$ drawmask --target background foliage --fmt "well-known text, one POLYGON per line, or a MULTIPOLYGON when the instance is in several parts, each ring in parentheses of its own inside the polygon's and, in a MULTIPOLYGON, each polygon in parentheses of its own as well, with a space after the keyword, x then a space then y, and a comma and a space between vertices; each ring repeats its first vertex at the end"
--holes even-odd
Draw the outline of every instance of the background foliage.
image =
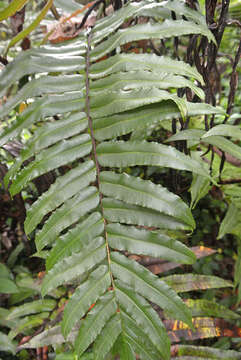
POLYGON ((2 358, 111 359, 169 359, 240 359, 240 274, 241 270, 240 207, 240 83, 240 2, 218 1, 183 2, 173 1, 157 3, 150 1, 122 4, 116 1, 106 9, 108 16, 103 16, 105 10, 102 2, 82 4, 72 1, 66 3, 60 0, 42 3, 13 1, 9 4, 1 0, 1 56, 2 70, 0 79, 2 128, 1 139, 1 252, 2 256, 1 269, 0 347, 2 358), (58 19, 63 12, 70 14, 77 10, 70 19, 58 19), (45 36, 37 27, 41 20, 45 36), (57 25, 50 28, 55 16, 57 25))

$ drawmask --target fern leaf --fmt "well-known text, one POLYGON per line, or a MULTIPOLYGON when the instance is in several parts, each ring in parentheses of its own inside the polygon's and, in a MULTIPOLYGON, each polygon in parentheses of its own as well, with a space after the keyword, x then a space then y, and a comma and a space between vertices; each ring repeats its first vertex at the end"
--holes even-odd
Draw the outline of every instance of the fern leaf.
POLYGON ((102 204, 103 202, 104 215, 107 220, 111 222, 117 222, 127 224, 133 224, 143 226, 152 227, 152 226, 163 229, 187 230, 191 228, 188 225, 177 219, 150 209, 144 208, 140 206, 127 204, 121 201, 108 198, 104 198, 102 204))
POLYGON ((34 229, 40 222, 43 217, 80 191, 94 181, 96 177, 96 173, 93 161, 88 161, 75 168, 68 172, 63 176, 58 178, 48 191, 43 194, 31 207, 28 211, 24 226, 26 234, 28 234, 34 230, 34 229))
POLYGON ((210 41, 214 37, 210 36, 210 31, 204 26, 193 23, 191 21, 175 20, 177 21, 169 20, 165 20, 163 23, 159 24, 158 23, 154 24, 147 23, 134 26, 127 29, 117 31, 117 32, 108 39, 95 47, 91 54, 91 61, 95 61, 109 53, 117 47, 129 42, 141 40, 146 39, 161 39, 176 36, 195 34, 201 34, 205 36, 210 37, 210 41))
POLYGON ((111 283, 111 279, 108 270, 107 266, 102 265, 92 272, 87 281, 83 283, 77 288, 67 304, 64 310, 64 314, 62 324, 62 332, 65 338, 67 337, 73 327, 75 326, 76 322, 82 318, 88 310, 92 304, 94 304, 101 295, 107 290, 111 283))
POLYGON ((193 252, 187 248, 184 244, 171 238, 166 235, 155 232, 151 232, 143 229, 141 230, 134 227, 129 226, 125 226, 118 224, 108 224, 106 228, 107 231, 108 241, 111 247, 122 251, 124 250, 130 252, 130 253, 147 255, 155 257, 161 257, 161 258, 180 263, 185 263, 190 264, 194 263, 196 258, 193 252))
POLYGON ((199 88, 193 84, 193 82, 180 76, 171 75, 171 74, 143 71, 139 70, 139 71, 126 72, 121 72, 117 74, 113 74, 103 79, 96 81, 91 82, 90 86, 92 94, 98 96, 102 91, 107 92, 117 91, 122 89, 127 90, 142 88, 152 88, 154 87, 162 89, 188 87, 194 91, 202 100, 204 96, 203 91, 199 88))
POLYGON ((54 242, 59 233, 77 221, 91 210, 95 209, 99 202, 99 198, 97 190, 95 187, 88 187, 83 189, 81 193, 77 193, 74 197, 68 200, 52 214, 41 230, 36 234, 36 245, 38 252, 45 246, 54 242))
POLYGON ((64 235, 58 238, 54 246, 50 252, 48 257, 46 261, 46 269, 49 270, 57 263, 65 257, 69 256, 73 253, 79 252, 84 246, 89 244, 90 241, 99 236, 103 233, 104 229, 104 224, 103 219, 99 212, 94 212, 89 216, 81 222, 73 229, 69 231, 64 235))
MULTIPOLYGON (((95 119, 93 123, 95 138, 98 140, 103 140, 115 138, 115 137, 130 133, 138 128, 143 128, 157 124, 163 120, 180 117, 180 112, 176 104, 172 101, 163 101, 160 103, 148 105, 119 114, 106 117, 107 116, 95 119)), ((187 115, 190 116, 194 115, 213 114, 217 113, 223 115, 223 111, 216 107, 213 107, 207 104, 199 104, 198 108, 193 104, 185 101, 185 106, 187 109, 187 115)))
POLYGON ((165 69, 165 73, 170 74, 181 75, 193 78, 197 80, 203 84, 203 80, 201 75, 195 68, 184 62, 171 59, 168 57, 162 56, 158 56, 154 54, 141 54, 141 56, 134 54, 118 54, 107 59, 103 61, 91 65, 90 70, 90 79, 97 79, 102 78, 108 75, 121 72, 143 70, 152 72, 152 71, 160 73, 160 69, 165 69))
POLYGON ((85 248, 82 252, 65 258, 54 266, 46 275, 43 281, 42 288, 42 296, 44 296, 52 290, 58 286, 66 282, 76 278, 90 270, 104 259, 106 255, 105 243, 103 238, 99 237, 99 238, 94 239, 94 241, 85 248))
POLYGON ((146 360, 155 360, 159 358, 159 354, 155 349, 155 348, 152 343, 140 327, 136 326, 137 325, 135 322, 126 312, 122 311, 121 315, 123 320, 122 320, 125 328, 125 332, 124 334, 125 340, 140 357, 141 359, 146 360))
POLYGON ((144 332, 149 338, 156 348, 157 351, 162 355, 164 359, 170 359, 170 341, 165 330, 164 326, 161 321, 158 315, 144 298, 133 292, 131 288, 118 281, 115 281, 116 287, 115 289, 117 298, 120 304, 121 308, 125 310, 129 315, 131 317, 135 320, 137 324, 144 332))
POLYGON ((83 134, 66 141, 64 140, 50 148, 44 150, 36 156, 35 162, 32 162, 21 171, 19 173, 10 188, 10 192, 12 196, 21 191, 24 186, 30 181, 35 178, 47 172, 81 157, 86 155, 90 153, 91 149, 91 143, 90 138, 87 134, 83 134))
POLYGON ((96 338, 109 319, 116 313, 117 309, 117 305, 112 290, 99 299, 95 306, 90 311, 80 327, 79 333, 76 339, 75 343, 75 347, 77 352, 80 357, 89 346, 96 338))
POLYGON ((114 275, 116 277, 128 285, 132 287, 134 291, 135 291, 150 301, 154 302, 162 308, 167 309, 169 314, 174 318, 179 319, 186 323, 191 325, 191 315, 189 310, 182 301, 173 290, 157 277, 135 261, 128 259, 124 256, 116 252, 111 254, 111 268, 114 275))
POLYGON ((93 349, 94 355, 94 359, 97 360, 104 360, 107 354, 113 346, 116 340, 122 331, 121 318, 119 313, 116 313, 105 326, 102 331, 101 335, 99 335, 96 341, 93 349))
POLYGON ((147 165, 158 166, 190 171, 209 178, 208 172, 202 163, 184 154, 172 147, 152 142, 128 141, 116 141, 114 142, 104 142, 97 146, 97 151, 99 163, 103 166, 118 167, 127 167, 139 165, 147 165))
POLYGON ((187 224, 192 229, 194 228, 195 224, 190 211, 186 204, 177 196, 171 193, 160 185, 156 185, 152 182, 143 180, 126 174, 119 174, 109 171, 103 171, 100 176, 100 189, 103 194, 107 196, 114 196, 116 199, 124 201, 130 204, 138 205, 149 208, 173 217, 187 224))

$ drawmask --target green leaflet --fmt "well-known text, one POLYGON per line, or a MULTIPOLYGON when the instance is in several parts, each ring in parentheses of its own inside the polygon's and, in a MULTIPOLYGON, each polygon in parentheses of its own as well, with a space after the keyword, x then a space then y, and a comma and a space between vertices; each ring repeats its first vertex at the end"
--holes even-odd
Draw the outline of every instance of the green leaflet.
POLYGON ((195 207, 200 199, 204 197, 209 191, 211 189, 211 185, 209 180, 208 178, 201 175, 195 174, 193 174, 193 178, 190 189, 188 190, 191 192, 191 196, 192 200, 190 206, 191 209, 195 208, 195 207))
POLYGON ((125 333, 124 331, 125 342, 139 355, 142 360, 155 360, 159 358, 159 354, 155 349, 155 348, 147 336, 146 336, 141 327, 138 327, 135 321, 122 309, 121 313, 122 321, 124 325, 125 333))
POLYGON ((240 352, 233 351, 229 350, 210 348, 212 347, 201 346, 183 345, 178 345, 178 349, 177 358, 178 359, 182 357, 186 358, 186 356, 194 360, 199 359, 204 359, 225 360, 236 360, 240 359, 240 352))
POLYGON ((48 257, 46 261, 46 267, 49 271, 54 265, 65 257, 78 252, 87 244, 92 240, 103 233, 104 227, 104 223, 100 213, 95 212, 81 222, 73 229, 72 229, 62 236, 57 239, 55 244, 50 252, 48 257))
POLYGON ((122 336, 124 335, 122 333, 117 340, 114 346, 117 354, 119 355, 121 359, 130 360, 136 360, 136 357, 132 348, 126 336, 122 336))
POLYGON ((65 307, 64 312, 63 320, 61 325, 63 334, 66 338, 71 330, 79 319, 81 319, 86 313, 92 304, 94 304, 99 297, 107 290, 111 283, 111 279, 108 270, 107 266, 102 265, 92 272, 87 281, 83 283, 76 289, 74 293, 65 307))
POLYGON ((199 72, 188 64, 182 61, 173 60, 168 57, 162 56, 158 56, 154 54, 120 54, 111 57, 103 61, 93 64, 90 68, 90 79, 95 79, 102 78, 108 75, 121 72, 143 70, 141 71, 160 72, 160 69, 165 69, 165 73, 178 75, 182 75, 187 77, 191 77, 203 83, 202 77, 199 72))
POLYGON ((79 75, 61 75, 57 76, 43 76, 37 79, 34 79, 30 82, 29 82, 18 91, 16 95, 9 99, 2 107, 2 117, 8 114, 10 110, 17 106, 21 102, 26 100, 30 97, 42 95, 42 94, 61 93, 77 91, 84 87, 83 76, 79 75))
POLYGON ((119 174, 109 171, 103 171, 100 176, 100 191, 107 196, 114 196, 116 199, 124 201, 131 204, 149 208, 176 218, 186 224, 192 229, 195 227, 195 223, 193 219, 190 211, 186 204, 177 196, 167 190, 160 185, 156 185, 152 182, 143 180, 126 174, 119 174))
POLYGON ((10 353, 15 354, 16 352, 16 345, 11 341, 7 335, 2 332, 0 332, 0 351, 12 352, 10 353))
POLYGON ((141 24, 125 29, 118 30, 117 32, 105 41, 95 47, 95 48, 91 53, 91 60, 95 61, 102 57, 116 48, 126 43, 146 39, 160 39, 183 35, 196 34, 202 34, 208 37, 210 36, 210 32, 207 28, 189 21, 177 20, 171 20, 167 19, 162 24, 158 23, 150 24, 152 23, 141 24))
POLYGON ((41 230, 37 233, 35 238, 36 246, 38 251, 42 250, 45 245, 53 243, 56 239, 61 231, 67 228, 71 225, 77 221, 91 210, 95 209, 99 202, 99 198, 97 190, 95 187, 87 187, 73 197, 69 199, 60 207, 52 214, 41 230))
POLYGON ((102 237, 97 238, 88 246, 80 253, 74 254, 70 256, 65 258, 54 266, 46 275, 43 281, 42 288, 42 296, 44 296, 52 290, 64 283, 71 280, 76 278, 90 270, 104 259, 106 255, 105 243, 102 237))
POLYGON ((234 320, 240 318, 239 314, 236 313, 230 310, 226 307, 213 301, 211 301, 204 299, 199 299, 195 300, 191 299, 187 299, 185 302, 192 312, 192 316, 195 317, 205 316, 206 317, 216 317, 223 318, 228 320, 232 319, 234 320))
POLYGON ((149 338, 156 348, 157 351, 162 355, 164 359, 170 359, 170 341, 167 335, 165 328, 162 323, 158 315, 155 311, 144 298, 135 293, 131 288, 118 281, 115 282, 116 286, 115 289, 117 298, 121 307, 135 320, 138 325, 149 338))
POLYGON ((182 292, 198 290, 203 290, 212 288, 233 287, 233 284, 229 281, 223 279, 219 277, 206 275, 201 275, 193 274, 189 273, 191 274, 173 275, 167 276, 162 278, 162 280, 170 286, 177 292, 182 292))
POLYGON ((0 11, 0 21, 4 20, 13 15, 18 11, 29 1, 27 0, 13 0, 4 10, 0 11))
POLYGON ((8 334, 8 336, 11 340, 13 339, 18 335, 26 332, 29 330, 34 329, 34 328, 42 325, 44 321, 44 319, 46 319, 49 317, 50 313, 48 312, 42 312, 35 315, 24 316, 23 318, 17 318, 17 324, 14 328, 13 326, 11 330, 8 334))
MULTIPOLYGON (((163 120, 180 117, 180 113, 177 106, 173 101, 167 100, 156 104, 152 104, 140 107, 136 109, 127 111, 123 113, 105 117, 98 118, 93 121, 94 133, 97 140, 111 139, 121 135, 127 134, 139 128, 151 127, 163 120)), ((187 110, 187 115, 191 116, 194 115, 199 115, 216 113, 220 113, 220 109, 206 104, 199 104, 198 108, 192 103, 185 101, 185 106, 187 110)))
POLYGON ((200 141, 201 137, 205 134, 205 131, 200 129, 186 129, 188 130, 183 130, 173 135, 166 140, 166 142, 178 141, 183 140, 195 140, 200 141))
POLYGON ((241 130, 239 126, 237 126, 226 124, 221 124, 212 128, 203 135, 202 138, 205 138, 211 136, 225 136, 232 137, 236 139, 241 140, 241 130))
POLYGON ((8 141, 20 134, 23 129, 31 126, 32 124, 37 122, 46 116, 52 116, 56 114, 57 111, 60 114, 65 113, 71 111, 82 111, 84 101, 83 96, 83 92, 74 92, 70 93, 65 94, 44 96, 33 103, 26 108, 23 113, 17 116, 17 120, 12 122, 10 126, 3 128, 1 133, 0 146, 4 144, 8 141))
POLYGON ((156 103, 166 100, 171 100, 176 103, 183 117, 187 112, 186 103, 183 99, 167 91, 152 87, 151 89, 139 88, 141 89, 127 90, 125 91, 121 90, 109 93, 108 92, 108 96, 103 92, 97 96, 93 96, 90 101, 91 111, 91 116, 93 119, 122 112, 136 108, 145 105, 149 104, 156 103))
POLYGON ((87 315, 87 316, 80 326, 79 333, 76 339, 75 346, 78 354, 80 357, 89 346, 96 338, 112 315, 116 314, 117 306, 113 292, 110 291, 100 298, 96 304, 87 315))
POLYGON ((93 161, 88 161, 69 171, 63 176, 58 178, 51 186, 31 207, 27 212, 27 216, 24 225, 25 230, 26 234, 31 233, 44 216, 56 208, 88 185, 95 180, 96 176, 96 172, 93 161))
POLYGON ((23 316, 42 312, 47 311, 51 311, 55 308, 56 304, 56 301, 52 299, 44 299, 42 300, 38 300, 23 304, 11 310, 7 318, 9 320, 17 318, 23 316))
POLYGON ((122 251, 124 250, 130 253, 147 255, 155 257, 161 257, 161 258, 180 263, 185 263, 192 264, 196 258, 193 252, 187 248, 184 244, 169 237, 163 234, 160 234, 156 232, 153 232, 142 229, 142 230, 129 226, 125 226, 118 224, 108 224, 106 228, 109 243, 112 248, 122 251))
POLYGON ((206 137, 202 137, 203 142, 217 147, 221 150, 228 153, 229 154, 240 160, 241 160, 241 151, 240 147, 229 140, 221 136, 208 136, 206 137))
POLYGON ((2 273, 0 276, 0 293, 5 294, 7 294, 18 293, 19 291, 18 287, 16 285, 13 280, 10 279, 2 276, 2 273))
POLYGON ((140 165, 158 166, 190 171, 209 178, 209 174, 207 170, 201 162, 191 158, 191 157, 184 154, 172 147, 153 142, 137 141, 115 141, 111 142, 102 142, 97 148, 98 160, 102 166, 117 167, 126 167, 140 165))
MULTIPOLYGON (((0 91, 0 97, 4 94, 10 85, 11 85, 17 81, 25 75, 30 74, 45 72, 71 72, 83 70, 85 65, 84 58, 80 56, 73 56, 70 52, 70 55, 66 52, 60 57, 55 54, 49 54, 46 51, 42 51, 38 49, 33 49, 23 52, 17 57, 6 67, 4 69, 1 74, 0 91)), ((64 50, 62 48, 61 52, 64 50)))
POLYGON ((190 230, 189 226, 181 221, 170 216, 162 214, 157 211, 145 208, 141 206, 133 205, 128 204, 121 201, 108 198, 104 198, 102 202, 104 210, 104 217, 109 221, 114 222, 118 222, 126 224, 132 224, 150 227, 154 226, 158 228, 164 229, 183 230, 190 230))
POLYGON ((88 154, 91 150, 91 143, 90 138, 87 134, 83 134, 75 137, 72 139, 67 141, 63 140, 52 147, 44 150, 37 155, 34 162, 32 162, 18 173, 14 182, 10 187, 10 192, 12 196, 21 191, 24 186, 30 181, 35 178, 43 174, 56 168, 88 154))
POLYGON ((98 96, 102 91, 106 92, 110 92, 122 90, 124 91, 141 88, 145 88, 149 89, 154 87, 162 89, 188 87, 194 91, 202 100, 204 96, 203 91, 199 88, 193 84, 193 82, 183 77, 169 74, 165 73, 144 71, 138 70, 139 71, 125 72, 121 72, 117 74, 113 74, 105 78, 90 82, 90 90, 93 95, 98 96))
POLYGON ((84 113, 75 112, 62 120, 58 120, 58 122, 53 123, 49 123, 37 129, 33 137, 28 140, 27 146, 21 151, 20 155, 10 169, 4 179, 4 183, 6 187, 9 183, 9 180, 14 178, 21 167, 24 161, 33 156, 41 150, 62 140, 78 134, 85 130, 87 126, 87 119, 83 117, 84 113))
POLYGON ((239 236, 241 228, 240 223, 240 219, 241 217, 240 212, 240 208, 239 208, 233 203, 232 202, 229 206, 224 218, 222 221, 220 226, 218 235, 218 239, 222 238, 225 234, 230 233, 232 233, 238 236, 239 236))
POLYGON ((116 252, 112 252, 111 257, 111 269, 115 277, 116 277, 128 285, 132 287, 134 291, 138 293, 144 297, 148 300, 155 303, 168 312, 173 318, 181 320, 186 323, 191 325, 191 314, 186 306, 174 291, 161 280, 145 268, 136 262, 132 260, 128 259, 123 255, 116 252))
POLYGON ((119 335, 122 331, 122 326, 120 313, 116 313, 109 321, 105 326, 102 331, 101 335, 99 335, 96 341, 93 349, 94 355, 94 359, 97 360, 103 360, 114 344, 119 335))

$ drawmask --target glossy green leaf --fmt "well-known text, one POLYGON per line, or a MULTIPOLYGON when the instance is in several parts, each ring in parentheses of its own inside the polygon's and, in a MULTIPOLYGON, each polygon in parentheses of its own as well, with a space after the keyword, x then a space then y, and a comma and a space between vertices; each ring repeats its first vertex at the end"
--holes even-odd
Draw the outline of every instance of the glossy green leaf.
POLYGON ((193 252, 180 242, 171 238, 166 235, 153 232, 142 229, 141 230, 134 227, 129 226, 125 226, 118 224, 108 224, 106 228, 108 238, 108 242, 112 248, 117 249, 121 251, 128 251, 129 253, 140 254, 156 257, 160 257, 167 260, 172 261, 183 263, 191 264, 195 262, 196 258, 193 252))
POLYGON ((96 176, 96 172, 93 161, 88 161, 69 171, 62 177, 58 177, 54 184, 52 184, 48 191, 43 194, 31 207, 27 212, 27 216, 24 225, 25 230, 26 234, 31 233, 45 215, 52 211, 67 200, 94 181, 96 176))
POLYGON ((117 298, 120 305, 136 322, 138 325, 149 338, 156 348, 157 351, 161 354, 164 359, 170 359, 170 342, 163 324, 162 323, 159 316, 155 311, 144 298, 135 293, 131 288, 116 280, 115 285, 115 289, 117 298))
POLYGON ((107 290, 111 283, 111 279, 108 270, 107 266, 102 265, 92 272, 87 281, 83 283, 77 288, 65 307, 64 312, 63 320, 61 325, 63 334, 66 338, 71 330, 79 319, 83 317, 86 313, 92 304, 94 304, 101 295, 107 290))
POLYGON ((122 330, 122 325, 121 320, 120 313, 116 313, 108 322, 103 329, 101 333, 98 337, 96 341, 93 349, 94 355, 94 359, 97 360, 103 360, 105 359, 107 354, 111 349, 122 330))
POLYGON ((77 221, 91 210, 95 209, 99 202, 99 198, 98 193, 96 188, 91 186, 84 189, 73 197, 68 200, 52 214, 41 230, 37 233, 35 238, 36 246, 38 251, 42 250, 45 245, 53 243, 56 239, 61 231, 67 228, 71 225, 77 221))
POLYGON ((168 310, 168 312, 173 318, 181 320, 186 323, 191 325, 191 315, 187 307, 173 290, 163 281, 135 261, 128 259, 123 255, 116 252, 112 252, 111 257, 111 268, 114 276, 116 277, 133 288, 134 291, 140 294, 144 297, 150 301, 155 303, 165 310, 168 310))
POLYGON ((204 130, 196 129, 186 129, 188 130, 183 130, 173 135, 166 140, 166 142, 176 141, 185 140, 195 140, 200 141, 201 137, 205 134, 205 131, 204 130))
POLYGON ((124 44, 129 42, 147 39, 160 39, 169 38, 175 36, 187 35, 194 34, 201 34, 211 38, 210 36, 210 32, 207 28, 189 21, 177 20, 175 21, 167 19, 162 23, 155 23, 153 24, 149 23, 141 24, 125 29, 118 30, 115 34, 99 45, 91 52, 91 60, 95 61, 102 57, 116 48, 124 44))
MULTIPOLYGON (((127 134, 139 128, 151 127, 166 119, 177 118, 181 115, 176 104, 170 100, 168 101, 163 101, 160 103, 147 105, 136 109, 127 111, 123 113, 105 117, 98 118, 93 121, 94 134, 96 139, 99 140, 111 139, 121 135, 127 134)), ((197 108, 196 104, 185 101, 185 106, 187 109, 187 116, 220 113, 220 109, 216 107, 213 107, 207 104, 199 104, 197 108)))
POLYGON ((118 174, 108 171, 103 171, 100 176, 100 189, 103 194, 107 196, 114 196, 116 199, 124 201, 130 204, 146 207, 176 218, 186 224, 192 229, 195 227, 195 222, 189 209, 185 203, 177 196, 170 192, 165 188, 160 185, 156 185, 152 182, 143 180, 126 174, 118 174))
POLYGON ((159 358, 159 354, 155 349, 155 348, 152 343, 149 339, 145 334, 141 327, 138 327, 136 323, 127 313, 122 310, 121 314, 122 320, 123 324, 124 322, 125 331, 124 335, 125 341, 140 357, 140 359, 145 360, 155 360, 159 358))
POLYGON ((181 98, 174 94, 172 94, 167 91, 153 87, 150 89, 141 88, 139 89, 121 90, 113 92, 106 94, 105 92, 101 92, 98 96, 94 96, 90 99, 91 115, 92 119, 105 116, 123 112, 129 110, 145 105, 162 102, 160 101, 172 100, 178 107, 183 117, 187 114, 186 102, 181 98))
POLYGON ((188 87, 194 91, 202 100, 204 96, 203 91, 199 88, 193 84, 193 82, 183 77, 169 74, 165 73, 144 71, 138 70, 139 71, 124 72, 116 73, 102 79, 97 80, 91 82, 90 86, 90 90, 93 96, 98 96, 102 91, 106 93, 108 92, 123 90, 121 91, 125 91, 133 89, 144 88, 150 89, 154 87, 162 89, 188 87))
POLYGON ((104 210, 104 215, 107 220, 113 222, 119 222, 125 224, 137 225, 150 227, 154 226, 158 228, 164 229, 183 230, 187 229, 188 231, 189 227, 181 221, 168 215, 162 214, 157 211, 141 207, 141 206, 127 204, 121 201, 108 198, 104 198, 102 202, 104 210))
POLYGON ((232 125, 226 124, 220 124, 212 128, 201 137, 204 138, 211 136, 223 136, 232 137, 236 139, 241 140, 241 130, 239 126, 232 125))
POLYGON ((81 56, 73 56, 73 47, 70 53, 66 51, 61 57, 56 55, 64 50, 57 46, 57 51, 53 51, 54 47, 50 50, 48 46, 37 49, 33 49, 26 51, 22 52, 2 71, 0 78, 0 97, 5 93, 9 86, 13 84, 23 76, 29 74, 49 72, 71 72, 83 70, 85 65, 84 58, 81 56))
POLYGON ((11 185, 10 190, 12 196, 21 191, 24 186, 30 181, 35 178, 47 172, 65 164, 78 158, 87 155, 91 150, 91 145, 89 136, 86 134, 82 134, 84 135, 77 136, 70 140, 66 141, 64 140, 50 148, 44 150, 37 155, 34 162, 32 162, 21 171, 20 171, 15 180, 13 184, 11 185))
POLYGON ((94 238, 99 236, 103 233, 104 227, 104 223, 100 213, 95 212, 81 222, 73 229, 72 229, 64 235, 58 238, 55 244, 50 252, 46 260, 46 269, 50 270, 54 265, 65 257, 78 252, 86 245, 90 243, 94 238))
POLYGON ((240 209, 233 203, 232 202, 229 206, 224 218, 221 223, 219 230, 218 237, 218 239, 222 238, 225 234, 230 233, 234 234, 239 236, 239 235, 241 231, 241 226, 240 222, 241 218, 240 209))
POLYGON ((204 176, 209 177, 208 171, 201 162, 194 159, 182 153, 173 147, 152 142, 138 141, 114 141, 112 142, 104 142, 97 146, 98 161, 102 166, 117 167, 126 167, 140 165, 158 166, 190 171, 204 176))
POLYGON ((40 312, 51 311, 55 308, 56 304, 56 301, 51 299, 44 299, 42 300, 38 300, 26 303, 17 307, 10 311, 8 318, 9 320, 17 318, 23 316, 31 314, 35 314, 40 312))
POLYGON ((42 296, 44 296, 52 290, 66 282, 76 278, 90 270, 104 259, 106 255, 105 243, 102 237, 97 238, 88 246, 80 253, 74 254, 70 256, 65 258, 54 266, 45 276, 42 285, 42 296))
POLYGON ((231 141, 221 136, 210 136, 206 137, 202 137, 202 141, 208 144, 215 146, 221 150, 228 153, 229 154, 238 159, 241 160, 241 151, 240 146, 239 146, 235 144, 231 141))
POLYGON ((198 290, 202 290, 214 288, 231 287, 233 287, 233 284, 231 282, 219 277, 210 275, 201 275, 195 274, 189 273, 191 274, 184 274, 178 275, 178 274, 167 276, 162 278, 162 280, 170 286, 177 292, 184 292, 198 290))
POLYGON ((0 11, 0 21, 4 20, 13 15, 23 7, 28 1, 29 0, 13 0, 4 10, 0 11))
POLYGON ((102 78, 115 72, 144 70, 147 71, 154 71, 159 73, 161 69, 165 69, 165 73, 185 76, 194 78, 203 84, 203 79, 199 72, 195 68, 184 62, 171 59, 171 58, 163 56, 158 56, 154 54, 118 54, 107 59, 103 61, 93 64, 90 69, 90 79, 102 78))
POLYGON ((122 333, 117 340, 115 344, 116 352, 120 357, 122 360, 122 358, 126 360, 136 360, 136 357, 134 352, 129 342, 128 341, 127 337, 122 334, 124 333, 122 333))
POLYGON ((116 314, 117 306, 116 301, 112 292, 108 292, 108 293, 101 297, 100 299, 87 315, 87 316, 80 326, 79 333, 76 339, 75 346, 77 352, 80 357, 89 346, 96 338, 112 315, 116 314))
POLYGON ((201 175, 195 174, 193 174, 193 178, 190 189, 189 190, 191 193, 191 199, 192 197, 191 203, 190 205, 191 209, 195 208, 200 199, 207 195, 207 194, 211 188, 211 186, 210 182, 208 178, 201 175))

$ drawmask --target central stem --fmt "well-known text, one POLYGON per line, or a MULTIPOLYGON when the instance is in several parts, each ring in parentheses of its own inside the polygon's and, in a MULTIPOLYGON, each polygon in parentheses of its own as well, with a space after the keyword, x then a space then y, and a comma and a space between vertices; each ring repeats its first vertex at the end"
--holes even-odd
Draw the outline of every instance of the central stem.
POLYGON ((110 250, 107 239, 106 222, 104 215, 103 205, 103 201, 102 200, 103 196, 100 190, 100 167, 97 156, 96 147, 96 143, 94 135, 92 117, 91 119, 90 110, 90 92, 89 75, 90 61, 91 39, 92 35, 89 27, 90 32, 87 32, 87 41, 86 64, 86 78, 85 82, 86 90, 86 103, 85 101, 86 109, 86 113, 88 121, 88 125, 90 130, 92 145, 92 152, 95 163, 96 169, 97 179, 96 184, 97 182, 97 187, 99 191, 100 205, 101 213, 103 218, 104 224, 104 234, 106 247, 108 264, 112 287, 115 288, 111 268, 110 250))

